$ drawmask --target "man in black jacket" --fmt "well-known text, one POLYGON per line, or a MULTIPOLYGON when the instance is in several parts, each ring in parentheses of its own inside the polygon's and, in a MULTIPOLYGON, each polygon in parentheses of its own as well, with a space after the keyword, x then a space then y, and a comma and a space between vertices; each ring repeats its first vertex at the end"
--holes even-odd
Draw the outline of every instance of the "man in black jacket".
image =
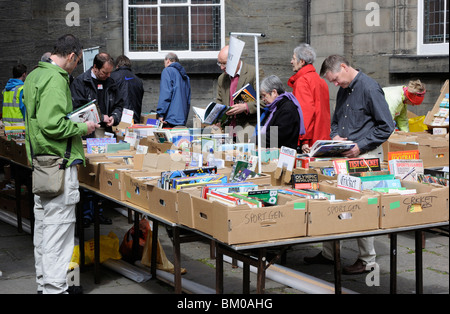
POLYGON ((118 87, 119 92, 119 96, 124 100, 124 108, 134 111, 133 117, 134 123, 140 123, 140 119, 142 107, 142 103, 144 92, 143 83, 133 72, 131 68, 131 62, 129 58, 123 55, 120 56, 115 59, 116 70, 111 73, 111 77, 116 83, 118 87))
POLYGON ((93 66, 88 70, 74 79, 70 87, 72 95, 72 100, 74 109, 78 108, 95 99, 96 99, 103 119, 101 123, 101 128, 96 130, 95 137, 104 137, 104 131, 112 132, 112 126, 118 125, 121 119, 124 103, 122 98, 120 97, 118 88, 116 83, 110 76, 114 68, 114 59, 107 53, 98 53, 94 59, 93 66))
MULTIPOLYGON (((76 109, 95 99, 101 112, 101 119, 100 128, 96 129, 95 134, 87 137, 103 138, 105 131, 112 132, 112 126, 116 126, 120 123, 124 104, 115 82, 110 76, 114 68, 114 59, 107 53, 99 53, 94 58, 93 66, 85 72, 74 79, 70 86, 72 97, 73 108, 76 109)), ((92 193, 85 192, 86 200, 84 204, 83 221, 84 227, 88 227, 93 220, 93 206, 97 206, 99 199, 92 193)), ((101 224, 111 224, 112 222, 110 218, 103 216, 103 208, 99 207, 99 219, 101 224)))

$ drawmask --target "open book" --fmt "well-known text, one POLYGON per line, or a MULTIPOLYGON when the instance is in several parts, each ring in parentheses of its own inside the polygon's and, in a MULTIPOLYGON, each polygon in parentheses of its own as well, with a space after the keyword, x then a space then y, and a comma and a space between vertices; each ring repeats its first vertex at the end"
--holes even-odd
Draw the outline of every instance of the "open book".
POLYGON ((343 152, 347 151, 351 149, 356 145, 353 141, 324 140, 317 140, 311 148, 310 153, 306 154, 307 156, 312 157, 328 157, 341 156, 343 152))
POLYGON ((252 85, 249 83, 243 87, 232 95, 234 103, 240 103, 238 102, 247 103, 256 101, 256 92, 252 85))
POLYGON ((96 98, 85 105, 71 112, 67 115, 67 118, 74 122, 80 123, 84 123, 88 121, 91 121, 97 124, 101 122, 100 115, 100 111, 96 103, 96 98))
POLYGON ((223 115, 226 111, 227 107, 226 105, 218 104, 214 102, 211 102, 205 109, 196 107, 193 107, 194 112, 201 121, 202 123, 207 124, 212 124, 219 121, 223 115))

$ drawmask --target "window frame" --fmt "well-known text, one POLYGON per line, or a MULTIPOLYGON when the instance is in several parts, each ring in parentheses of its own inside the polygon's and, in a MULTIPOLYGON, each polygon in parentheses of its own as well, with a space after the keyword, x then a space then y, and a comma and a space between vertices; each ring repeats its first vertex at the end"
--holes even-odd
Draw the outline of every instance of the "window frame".
POLYGON ((219 50, 209 51, 198 51, 184 50, 161 50, 161 26, 160 13, 161 7, 188 7, 189 17, 188 16, 189 30, 189 47, 191 47, 191 36, 192 32, 191 23, 191 8, 194 6, 220 6, 221 30, 221 37, 220 48, 225 45, 225 0, 220 0, 220 4, 215 4, 193 5, 190 0, 186 0, 186 3, 172 3, 162 4, 161 0, 157 0, 158 3, 153 5, 130 5, 128 0, 123 0, 123 22, 124 54, 132 60, 162 60, 166 56, 168 52, 175 52, 180 59, 216 59, 219 50), (153 8, 157 7, 158 13, 158 52, 140 52, 130 51, 129 46, 129 7, 153 8))
MULTIPOLYGON (((417 31, 417 55, 449 55, 449 43, 444 43, 424 44, 424 10, 425 0, 418 0, 418 9, 417 26, 418 24, 417 31)), ((445 5, 444 7, 447 11, 447 1, 443 0, 445 5)), ((444 15, 444 22, 445 24, 446 15, 444 15)), ((444 24, 444 26, 444 32, 446 29, 444 24)), ((445 39, 445 32, 444 34, 444 41, 445 39)))

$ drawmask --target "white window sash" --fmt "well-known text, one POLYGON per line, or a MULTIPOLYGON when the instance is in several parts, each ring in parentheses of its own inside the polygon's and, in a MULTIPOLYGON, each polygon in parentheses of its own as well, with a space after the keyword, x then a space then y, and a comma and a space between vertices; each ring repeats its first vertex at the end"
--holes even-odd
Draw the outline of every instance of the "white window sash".
POLYGON ((158 0, 158 4, 152 5, 129 5, 127 0, 123 0, 123 12, 124 10, 123 18, 124 48, 124 54, 132 60, 162 60, 166 56, 168 52, 175 52, 180 59, 216 59, 217 57, 218 51, 193 51, 191 46, 192 42, 191 19, 191 8, 194 7, 216 6, 220 7, 221 23, 221 40, 220 47, 225 46, 225 9, 224 0, 221 1, 220 4, 191 4, 191 0, 189 0, 185 3, 175 3, 161 4, 161 0, 158 0), (133 7, 146 8, 158 8, 158 52, 138 52, 130 51, 129 46, 129 8, 133 7), (188 7, 189 17, 188 16, 189 30, 189 50, 161 50, 161 31, 160 10, 162 6, 165 7, 188 7))
MULTIPOLYGON (((424 0, 418 0, 418 15, 417 20, 418 24, 417 31, 417 55, 449 55, 449 43, 442 43, 424 44, 424 0)), ((448 2, 444 1, 445 7, 445 11, 447 8, 447 3, 448 2)), ((444 24, 446 21, 446 14, 444 14, 444 24)), ((445 24, 444 25, 444 32, 446 31, 445 24)), ((444 41, 445 39, 445 32, 444 34, 444 41)))

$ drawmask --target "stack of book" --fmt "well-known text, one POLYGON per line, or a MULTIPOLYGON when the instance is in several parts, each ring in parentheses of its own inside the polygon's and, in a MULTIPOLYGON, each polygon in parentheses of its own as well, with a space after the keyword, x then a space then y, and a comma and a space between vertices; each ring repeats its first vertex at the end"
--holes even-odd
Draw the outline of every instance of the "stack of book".
POLYGON ((161 172, 161 176, 158 182, 158 187, 166 190, 175 189, 179 186, 184 185, 188 185, 194 183, 207 182, 212 179, 220 179, 222 183, 223 177, 221 176, 217 176, 217 167, 200 167, 196 168, 172 171, 165 171, 161 172), (200 180, 200 177, 205 177, 203 180, 200 180))

